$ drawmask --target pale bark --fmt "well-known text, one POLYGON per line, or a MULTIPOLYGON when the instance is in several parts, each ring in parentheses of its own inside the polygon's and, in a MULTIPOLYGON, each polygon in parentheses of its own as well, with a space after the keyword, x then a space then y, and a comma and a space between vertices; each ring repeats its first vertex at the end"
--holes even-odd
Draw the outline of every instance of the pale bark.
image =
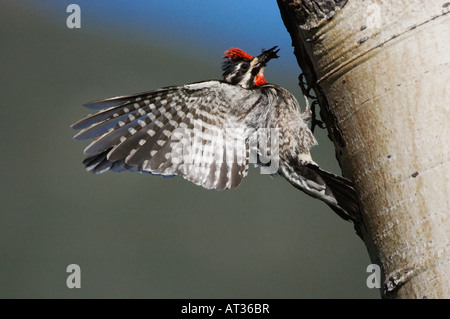
POLYGON ((383 272, 382 296, 386 298, 450 298, 450 13, 450 2, 431 0, 380 1, 372 0, 327 1, 323 0, 278 0, 282 18, 292 38, 299 64, 319 100, 322 117, 325 121, 344 175, 355 182, 361 204, 363 224, 355 226, 360 228, 372 261, 380 266, 383 272))

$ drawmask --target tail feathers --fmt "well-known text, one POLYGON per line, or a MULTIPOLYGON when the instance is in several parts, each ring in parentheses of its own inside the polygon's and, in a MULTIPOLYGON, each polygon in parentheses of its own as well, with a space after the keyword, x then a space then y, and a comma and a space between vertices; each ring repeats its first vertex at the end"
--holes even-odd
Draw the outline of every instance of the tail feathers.
POLYGON ((317 166, 313 164, 309 164, 305 167, 312 172, 317 174, 324 182, 326 186, 325 194, 328 194, 332 196, 336 199, 337 204, 331 204, 327 203, 331 208, 343 218, 347 220, 349 219, 353 220, 358 219, 360 213, 358 201, 353 182, 345 178, 328 172, 321 169, 317 166))
POLYGON ((284 174, 292 185, 310 195, 323 201, 335 211, 339 216, 345 220, 351 220, 359 223, 360 215, 359 204, 353 184, 353 182, 343 177, 338 176, 323 170, 314 164, 304 164, 292 160, 288 175, 284 174))

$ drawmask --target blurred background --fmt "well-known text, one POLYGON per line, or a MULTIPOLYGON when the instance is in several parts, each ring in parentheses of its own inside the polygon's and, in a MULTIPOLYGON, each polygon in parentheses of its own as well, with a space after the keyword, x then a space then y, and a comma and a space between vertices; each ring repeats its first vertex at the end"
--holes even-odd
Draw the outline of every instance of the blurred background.
MULTIPOLYGON (((0 298, 379 298, 379 292, 366 287, 367 267, 370 261, 363 242, 356 236, 352 224, 342 221, 324 204, 298 191, 282 178, 263 175, 254 167, 237 190, 220 192, 203 189, 179 177, 165 178, 132 173, 93 175, 84 171, 82 150, 89 143, 73 141, 70 125, 90 111, 81 106, 86 101, 150 90, 165 86, 221 78, 222 52, 231 47, 239 47, 256 56, 261 49, 279 45, 280 58, 271 62, 266 70, 266 79, 288 89, 302 102, 301 92, 297 84, 300 71, 296 63, 290 38, 280 17, 276 1, 209 1, 199 0, 181 1, 29 0, 2 0, 0 4, 1 114, 1 129, 0 293, 0 298), (77 3, 81 9, 81 29, 69 29, 66 24, 67 5, 77 3), (68 264, 78 264, 81 268, 81 289, 67 289, 68 264)), ((320 146, 313 148, 313 156, 323 168, 340 174, 332 146, 322 129, 316 131, 320 146)))

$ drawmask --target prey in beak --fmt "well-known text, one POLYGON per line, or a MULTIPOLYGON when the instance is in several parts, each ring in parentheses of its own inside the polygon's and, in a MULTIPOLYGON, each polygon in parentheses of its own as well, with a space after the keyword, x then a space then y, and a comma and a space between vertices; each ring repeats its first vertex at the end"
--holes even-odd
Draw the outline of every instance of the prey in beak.
POLYGON ((262 50, 262 53, 258 56, 256 57, 255 62, 254 71, 258 71, 257 72, 254 78, 254 83, 252 83, 256 86, 261 86, 268 83, 266 82, 264 75, 264 70, 266 65, 271 59, 275 59, 279 57, 277 54, 280 50, 275 46, 268 50, 262 50))

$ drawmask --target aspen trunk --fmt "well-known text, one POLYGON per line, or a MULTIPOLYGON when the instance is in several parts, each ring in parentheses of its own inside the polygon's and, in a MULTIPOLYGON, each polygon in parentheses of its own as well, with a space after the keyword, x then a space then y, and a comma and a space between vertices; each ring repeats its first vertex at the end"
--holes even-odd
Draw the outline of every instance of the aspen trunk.
POLYGON ((378 264, 382 271, 382 298, 450 298, 450 2, 435 0, 380 1, 374 0, 278 0, 282 18, 292 38, 296 56, 308 85, 316 95, 321 108, 321 115, 326 124, 344 175, 355 182, 362 209, 361 224, 355 226, 361 233, 373 263, 378 264))

